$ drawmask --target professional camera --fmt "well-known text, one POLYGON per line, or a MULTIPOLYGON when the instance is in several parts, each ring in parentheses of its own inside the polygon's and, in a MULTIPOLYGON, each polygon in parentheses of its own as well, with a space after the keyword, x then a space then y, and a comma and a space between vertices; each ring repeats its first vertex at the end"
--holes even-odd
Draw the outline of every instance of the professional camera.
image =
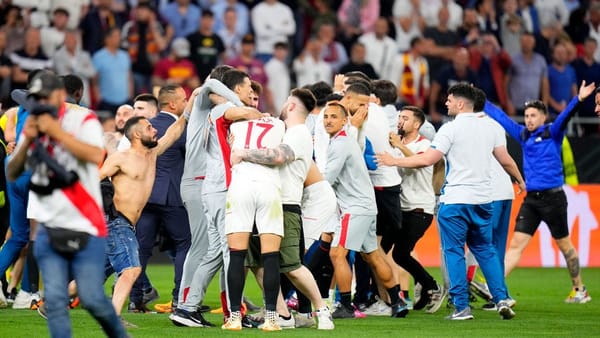
MULTIPOLYGON (((57 161, 55 152, 53 150, 56 144, 54 141, 45 135, 40 134, 33 143, 27 164, 32 172, 30 183, 30 190, 41 195, 48 195, 52 193, 54 189, 58 189, 68 187, 78 181, 79 177, 75 171, 69 170, 57 161)), ((45 114, 49 114, 58 119, 57 108, 51 105, 39 102, 40 98, 47 98, 52 91, 63 88, 63 84, 57 76, 48 72, 42 71, 34 76, 30 83, 28 91, 22 90, 15 90, 10 94, 16 102, 32 116, 40 116, 45 114)))

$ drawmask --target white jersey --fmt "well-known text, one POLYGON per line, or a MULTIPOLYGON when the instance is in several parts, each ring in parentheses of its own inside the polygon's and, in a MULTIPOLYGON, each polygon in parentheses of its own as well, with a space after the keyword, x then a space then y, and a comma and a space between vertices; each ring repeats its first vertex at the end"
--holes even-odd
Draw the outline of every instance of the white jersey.
MULTIPOLYGON (((256 120, 246 120, 233 123, 230 127, 230 133, 234 136, 234 141, 231 147, 232 149, 252 149, 275 148, 281 144, 285 131, 285 126, 282 120, 270 117, 267 117, 256 120)), ((236 165, 232 169, 232 175, 238 175, 238 177, 243 177, 248 180, 257 181, 271 181, 276 180, 279 187, 279 168, 243 161, 236 165)))
POLYGON ((302 124, 287 129, 283 138, 283 143, 289 146, 293 151, 295 156, 294 161, 285 165, 280 167, 279 171, 282 182, 282 200, 283 204, 287 204, 300 205, 302 200, 303 188, 303 184, 305 180, 312 161, 312 143, 310 133, 306 125, 302 124))
MULTIPOLYGON (((39 222, 50 228, 61 228, 88 233, 95 236, 106 237, 107 232, 102 205, 102 199, 99 181, 98 164, 79 160, 70 152, 58 143, 52 146, 53 157, 68 171, 75 171, 79 177, 78 181, 69 187, 53 190, 51 194, 45 195, 31 193, 29 199, 31 215, 39 222)), ((103 135, 102 128, 95 114, 87 108, 70 104, 65 104, 59 109, 58 114, 62 129, 74 136, 77 140, 96 147, 103 148, 103 135)), ((48 181, 48 174, 46 168, 40 168, 32 173, 31 182, 35 184, 46 185, 48 181)), ((25 137, 21 137, 20 142, 24 141, 25 137)))
POLYGON ((481 114, 469 113, 459 113, 454 120, 443 125, 437 133, 432 143, 431 147, 446 155, 447 170, 446 181, 442 190, 440 202, 448 204, 483 204, 492 202, 491 170, 492 154, 495 147, 502 146, 506 141, 504 136, 500 137, 494 131, 495 129, 490 120, 481 114))
MULTIPOLYGON (((394 151, 389 142, 389 121, 383 108, 375 103, 370 103, 368 109, 368 117, 358 133, 358 141, 362 148, 367 140, 371 143, 374 153, 380 153, 385 152, 390 153, 394 151)), ((368 171, 372 183, 374 187, 389 187, 399 185, 402 180, 396 168, 387 166, 377 166, 377 169, 368 171)), ((353 134, 357 128, 349 127, 349 134, 353 134)))
POLYGON ((325 173, 328 160, 327 155, 330 139, 329 135, 325 129, 324 124, 324 107, 319 113, 316 119, 314 126, 313 140, 314 146, 314 158, 317 166, 321 174, 325 173))
MULTIPOLYGON (((406 168, 400 168, 398 169, 402 177, 402 190, 400 195, 401 203, 401 209, 404 211, 410 211, 421 207, 426 213, 433 214, 435 203, 435 195, 432 184, 433 170, 433 166, 426 166, 428 167, 414 169, 406 168)), ((416 139, 406 145, 415 155, 423 153, 430 147, 431 142, 420 134, 416 139)))

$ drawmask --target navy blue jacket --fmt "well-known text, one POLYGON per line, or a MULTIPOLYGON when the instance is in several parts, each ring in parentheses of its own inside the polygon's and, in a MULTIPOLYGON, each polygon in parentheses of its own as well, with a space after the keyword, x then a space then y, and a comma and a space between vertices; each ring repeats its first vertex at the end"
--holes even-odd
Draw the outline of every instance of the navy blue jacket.
MULTIPOLYGON (((185 153, 186 132, 184 131, 181 137, 169 148, 161 155, 157 158, 156 169, 156 176, 150 197, 148 203, 157 204, 167 206, 184 206, 180 194, 180 185, 183 172, 185 153)), ((158 115, 149 121, 157 131, 158 139, 164 135, 168 127, 176 121, 172 116, 161 111, 158 115)))
POLYGON ((523 126, 517 123, 510 118, 500 109, 487 100, 483 111, 504 127, 507 133, 520 143, 523 151, 523 168, 526 184, 526 191, 541 191, 561 187, 564 183, 564 178, 562 158, 562 144, 565 133, 566 126, 569 120, 577 110, 579 106, 578 96, 575 96, 569 103, 563 112, 558 115, 554 123, 544 124, 534 131, 530 132, 523 126))

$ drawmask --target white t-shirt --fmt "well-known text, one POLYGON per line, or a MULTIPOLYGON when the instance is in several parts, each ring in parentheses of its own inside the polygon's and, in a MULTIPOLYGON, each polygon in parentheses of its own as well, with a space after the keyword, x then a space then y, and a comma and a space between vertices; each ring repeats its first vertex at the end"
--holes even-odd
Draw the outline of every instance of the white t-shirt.
MULTIPOLYGON (((285 131, 285 126, 282 120, 270 117, 267 117, 256 120, 246 120, 233 123, 230 127, 230 132, 235 137, 231 149, 251 149, 274 148, 281 144, 285 131)), ((266 181, 273 182, 280 186, 279 177, 279 168, 243 161, 232 167, 232 175, 243 176, 245 179, 253 181, 266 181)))
POLYGON ((506 144, 505 136, 499 137, 490 119, 481 114, 469 113, 461 113, 456 116, 455 120, 444 124, 437 133, 432 143, 431 147, 446 155, 446 164, 447 170, 446 181, 439 201, 448 204, 483 204, 492 202, 491 168, 492 164, 492 153, 494 148, 506 144))
MULTIPOLYGON (((433 170, 433 166, 430 166, 416 169, 404 168, 398 169, 402 177, 402 190, 400 195, 401 203, 401 208, 404 212, 419 208, 423 208, 426 213, 433 214, 435 203, 435 195, 432 184, 433 170)), ((419 154, 423 153, 430 148, 431 142, 420 134, 416 139, 405 145, 415 154, 419 154)))
MULTIPOLYGON (((74 157, 72 153, 58 144, 53 147, 53 157, 68 171, 72 170, 76 172, 79 178, 77 182, 70 187, 59 189, 54 189, 51 194, 45 195, 30 193, 28 212, 31 217, 50 228, 61 228, 88 233, 95 236, 105 237, 107 232, 102 205, 102 199, 99 181, 98 165, 94 163, 81 161, 74 157)), ((80 141, 103 149, 103 135, 102 128, 95 114, 86 108, 66 103, 59 111, 58 116, 62 116, 61 123, 61 128, 80 141)), ((38 184, 45 185, 48 179, 41 169, 32 174, 32 182, 38 184)), ((21 138, 21 143, 26 138, 21 138)))
POLYGON ((306 125, 302 124, 287 129, 283 138, 282 143, 289 145, 293 151, 295 156, 294 161, 285 165, 280 167, 279 171, 282 182, 282 200, 283 204, 289 204, 300 205, 302 200, 303 188, 303 184, 305 180, 312 161, 312 145, 310 133, 306 125))
POLYGON ((313 137, 314 155, 315 161, 320 172, 324 175, 326 168, 328 159, 327 158, 327 152, 330 140, 330 136, 325 129, 324 124, 324 107, 318 115, 315 123, 313 137))

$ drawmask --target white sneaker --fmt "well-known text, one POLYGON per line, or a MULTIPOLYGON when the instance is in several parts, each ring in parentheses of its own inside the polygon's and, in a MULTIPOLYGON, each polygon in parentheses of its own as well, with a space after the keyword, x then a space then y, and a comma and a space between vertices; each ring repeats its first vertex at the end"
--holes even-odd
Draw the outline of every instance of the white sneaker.
POLYGON ((311 313, 296 313, 295 315, 294 313, 295 327, 298 328, 307 328, 314 327, 316 323, 314 318, 313 318, 311 313))
POLYGON ((328 307, 324 306, 316 311, 318 322, 317 330, 332 330, 336 327, 335 326, 333 322, 331 313, 328 307))
POLYGON ((280 315, 278 315, 278 324, 281 329, 293 329, 296 327, 295 320, 294 316, 290 313, 290 317, 287 319, 284 318, 280 315))
POLYGON ((6 308, 8 304, 5 296, 2 290, 2 283, 0 280, 0 308, 6 308))
POLYGON ((15 309, 30 309, 33 300, 34 301, 38 301, 41 299, 40 298, 39 294, 35 293, 31 293, 21 290, 20 290, 15 298, 12 308, 15 309))
POLYGON ((373 304, 363 311, 364 314, 374 316, 391 316, 392 310, 390 306, 388 305, 382 300, 378 298, 377 302, 373 303, 373 304))

